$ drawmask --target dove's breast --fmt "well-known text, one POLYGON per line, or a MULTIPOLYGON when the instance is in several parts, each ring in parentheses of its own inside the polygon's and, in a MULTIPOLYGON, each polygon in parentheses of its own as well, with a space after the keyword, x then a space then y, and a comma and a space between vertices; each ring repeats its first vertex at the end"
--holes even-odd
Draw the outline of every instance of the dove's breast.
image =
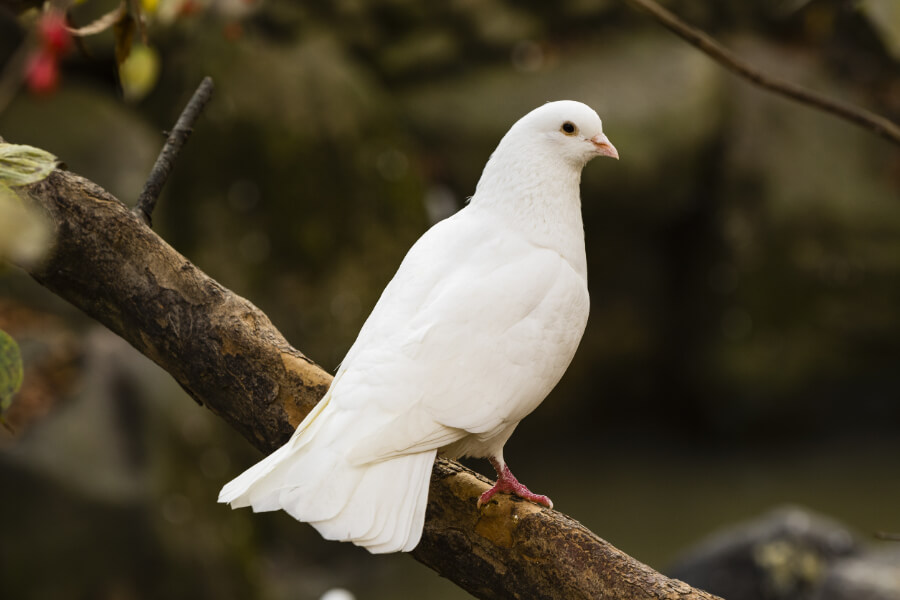
POLYGON ((332 389, 334 409, 352 411, 357 435, 351 453, 354 461, 370 461, 414 451, 445 447, 449 453, 478 455, 505 441, 515 424, 536 408, 560 379, 572 359, 585 328, 589 303, 585 278, 554 249, 539 246, 519 232, 482 219, 469 220, 464 213, 435 227, 412 249, 367 322, 341 368, 332 389))
MULTIPOLYGON (((548 287, 545 294, 527 314, 508 327, 496 340, 480 339, 472 342, 485 346, 486 352, 476 354, 478 362, 468 361, 469 372, 475 372, 481 384, 478 394, 479 403, 474 406, 467 402, 467 412, 451 409, 433 411, 442 423, 464 429, 469 435, 442 449, 447 456, 489 456, 503 446, 518 422, 537 408, 559 381, 571 362, 582 337, 588 317, 589 299, 585 281, 563 260, 554 281, 548 287)), ((502 315, 491 315, 502 323, 502 315)))

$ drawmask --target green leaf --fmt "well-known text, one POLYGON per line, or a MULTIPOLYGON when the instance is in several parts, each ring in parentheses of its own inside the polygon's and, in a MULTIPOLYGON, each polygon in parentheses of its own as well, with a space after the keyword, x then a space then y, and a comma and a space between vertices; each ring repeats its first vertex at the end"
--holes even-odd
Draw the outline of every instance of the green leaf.
POLYGON ((0 415, 8 409, 11 405, 13 397, 20 389, 24 374, 22 359, 18 344, 6 331, 0 330, 0 415))
POLYGON ((154 87, 158 81, 160 70, 160 61, 158 53, 151 47, 139 43, 134 45, 127 59, 119 65, 119 74, 124 98, 129 101, 137 101, 145 97, 154 87))
POLYGON ((56 168, 58 161, 55 156, 44 150, 30 146, 4 143, 0 143, 0 183, 9 186, 21 186, 35 183, 44 179, 56 168))

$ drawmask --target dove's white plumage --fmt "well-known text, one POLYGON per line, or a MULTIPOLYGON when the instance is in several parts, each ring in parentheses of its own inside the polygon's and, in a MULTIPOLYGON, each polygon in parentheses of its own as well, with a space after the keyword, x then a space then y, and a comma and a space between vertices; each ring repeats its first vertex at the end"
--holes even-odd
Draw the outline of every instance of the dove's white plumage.
POLYGON ((325 397, 302 422, 288 443, 224 487, 218 501, 262 511, 282 509, 315 527, 325 538, 353 542, 374 552, 410 551, 421 538, 431 470, 436 453, 487 457, 503 468, 502 448, 517 424, 545 398, 569 365, 584 330, 588 314, 584 242, 579 193, 580 172, 585 163, 596 155, 618 156, 602 132, 601 121, 593 110, 579 102, 565 101, 546 104, 520 119, 506 134, 491 157, 467 207, 433 227, 411 248, 351 347, 325 397))

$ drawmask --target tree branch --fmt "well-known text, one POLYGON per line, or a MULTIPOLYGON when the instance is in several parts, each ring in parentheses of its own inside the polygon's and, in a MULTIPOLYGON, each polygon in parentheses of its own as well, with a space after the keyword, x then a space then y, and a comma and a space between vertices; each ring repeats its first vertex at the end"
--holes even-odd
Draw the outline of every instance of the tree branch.
POLYGON ((186 142, 193 130, 193 126, 205 106, 211 97, 214 88, 212 79, 208 75, 202 81, 188 103, 183 110, 160 152, 136 204, 133 211, 149 225, 152 225, 152 213, 159 195, 183 146, 186 142))
MULTIPOLYGON (((288 343, 259 309, 213 280, 156 235, 139 217, 97 185, 69 172, 55 171, 47 180, 19 190, 48 214, 56 231, 54 245, 43 265, 29 269, 36 280, 108 327, 170 373, 191 396, 230 423, 258 448, 269 453, 288 439, 299 422, 326 391, 332 377, 288 343)), ((475 499, 489 487, 485 479, 457 463, 439 459, 433 473, 423 540, 412 554, 418 560, 480 598, 600 598, 712 600, 716 597, 664 576, 612 546, 566 515, 506 496, 479 512, 475 499)))
POLYGON ((653 0, 625 0, 630 4, 645 11, 664 26, 729 70, 763 88, 775 93, 833 115, 870 130, 879 136, 900 145, 900 127, 888 119, 864 109, 840 102, 798 86, 790 82, 768 76, 745 62, 705 33, 690 26, 653 0))

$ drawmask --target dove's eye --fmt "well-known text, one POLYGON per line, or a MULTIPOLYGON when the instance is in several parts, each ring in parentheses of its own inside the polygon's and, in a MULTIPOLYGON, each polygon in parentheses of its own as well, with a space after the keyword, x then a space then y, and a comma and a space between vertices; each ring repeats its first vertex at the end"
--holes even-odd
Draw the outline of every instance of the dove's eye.
POLYGON ((561 131, 567 135, 573 135, 577 132, 577 128, 571 121, 566 121, 561 127, 561 131))

